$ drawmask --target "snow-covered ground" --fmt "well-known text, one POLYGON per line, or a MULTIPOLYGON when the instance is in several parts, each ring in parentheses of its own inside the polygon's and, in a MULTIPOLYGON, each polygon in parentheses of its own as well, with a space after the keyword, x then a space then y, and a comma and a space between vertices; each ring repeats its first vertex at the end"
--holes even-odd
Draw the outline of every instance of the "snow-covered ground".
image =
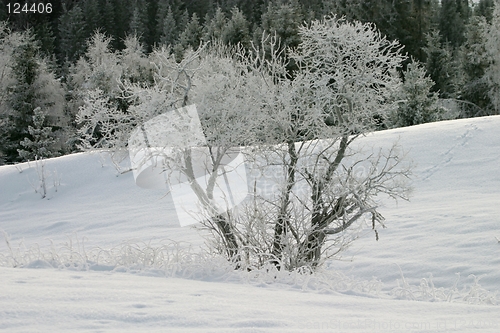
POLYGON ((144 190, 134 185, 132 173, 118 174, 107 157, 97 154, 77 154, 45 161, 48 195, 44 200, 35 190, 38 179, 35 163, 0 167, 0 232, 5 232, 7 241, 0 241, 0 330, 11 332, 295 332, 312 331, 345 332, 499 332, 500 250, 500 137, 500 116, 435 123, 375 133, 360 140, 361 145, 389 146, 397 139, 415 163, 412 200, 408 202, 387 202, 381 211, 386 218, 387 229, 379 230, 381 240, 377 241, 369 229, 342 255, 342 260, 330 262, 324 270, 313 276, 279 273, 275 279, 271 274, 235 272, 226 268, 223 263, 199 254, 203 239, 194 228, 180 228, 170 197, 161 190, 144 190))

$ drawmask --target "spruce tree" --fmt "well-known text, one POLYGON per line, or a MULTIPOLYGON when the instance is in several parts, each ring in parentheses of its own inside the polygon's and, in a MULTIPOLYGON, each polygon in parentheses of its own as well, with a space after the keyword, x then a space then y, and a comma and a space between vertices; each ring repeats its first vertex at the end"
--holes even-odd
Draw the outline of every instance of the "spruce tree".
POLYGON ((262 29, 272 35, 276 34, 278 36, 283 47, 296 47, 300 43, 300 39, 298 31, 304 20, 301 10, 298 3, 292 4, 280 4, 272 2, 268 7, 267 12, 262 15, 262 29))
POLYGON ((149 39, 148 16, 148 3, 144 1, 137 0, 132 3, 132 9, 131 13, 130 24, 128 33, 131 35, 135 35, 139 38, 141 42, 146 43, 149 39))
POLYGON ((72 63, 73 63, 83 55, 85 51, 86 40, 88 37, 85 19, 83 12, 79 5, 75 5, 71 10, 65 11, 59 20, 59 54, 62 61, 67 60, 72 63))
POLYGON ((231 19, 227 23, 222 33, 222 40, 227 44, 236 44, 240 43, 244 46, 249 46, 250 40, 251 40, 249 32, 249 24, 242 11, 235 7, 231 12, 231 19))
POLYGON ((441 0, 441 7, 439 19, 439 29, 441 33, 443 42, 448 42, 453 47, 459 47, 465 40, 465 27, 468 22, 471 11, 467 0, 441 0))
POLYGON ((86 35, 89 36, 98 30, 102 30, 104 23, 104 19, 105 19, 102 15, 102 8, 99 0, 87 0, 82 3, 82 11, 85 18, 86 26, 86 35))
POLYGON ((40 47, 40 51, 42 52, 45 57, 49 58, 53 56, 55 51, 55 42, 56 38, 53 32, 50 22, 46 21, 41 24, 37 25, 34 29, 35 38, 39 43, 40 47))
POLYGON ((430 77, 435 83, 431 91, 439 92, 441 98, 449 98, 454 97, 456 85, 457 66, 455 66, 451 48, 446 42, 443 46, 441 43, 441 38, 439 31, 435 30, 427 34, 427 45, 424 49, 426 56, 426 69, 430 77))
POLYGON ((105 4, 103 6, 103 17, 105 18, 102 32, 106 33, 106 35, 112 37, 112 45, 113 49, 118 50, 122 49, 124 46, 124 40, 129 33, 133 6, 132 5, 132 0, 105 0, 105 4))
POLYGON ((199 45, 203 35, 203 29, 200 23, 198 15, 194 12, 189 22, 184 30, 179 37, 179 42, 180 46, 185 49, 189 47, 196 49, 199 45))
POLYGON ((105 0, 103 10, 103 16, 104 18, 102 26, 103 32, 105 32, 108 36, 112 36, 113 38, 113 45, 116 49, 117 47, 116 40, 118 40, 117 35, 117 30, 115 16, 115 9, 112 0, 105 0))
POLYGON ((477 114, 481 114, 491 106, 491 102, 488 93, 488 83, 485 77, 485 72, 489 65, 486 47, 486 41, 487 25, 485 16, 473 16, 466 28, 465 41, 460 50, 461 62, 461 68, 465 76, 464 84, 462 88, 461 99, 471 103, 464 104, 464 116, 473 116, 477 114))
POLYGON ((34 84, 37 78, 39 69, 39 64, 37 60, 38 53, 37 44, 30 35, 28 41, 17 47, 14 53, 13 60, 12 73, 15 79, 15 83, 10 89, 8 100, 11 110, 8 121, 9 125, 6 133, 6 140, 2 149, 8 162, 17 162, 23 160, 19 157, 18 150, 23 148, 19 143, 29 136, 28 128, 32 123, 33 110, 36 108, 35 103, 38 96, 34 84))
POLYGON ((32 121, 33 125, 28 126, 29 137, 25 137, 20 143, 23 148, 18 149, 19 157, 23 160, 31 161, 32 160, 53 157, 59 155, 57 151, 54 151, 54 145, 57 141, 52 126, 48 126, 46 118, 47 114, 38 106, 33 112, 32 121))
POLYGON ((485 72, 485 76, 488 82, 489 89, 488 94, 492 103, 492 107, 491 114, 500 114, 500 4, 497 3, 493 12, 491 23, 488 28, 486 40, 486 48, 488 55, 489 65, 485 72))
POLYGON ((155 27, 154 40, 155 43, 159 43, 160 41, 163 29, 164 21, 167 15, 170 6, 170 10, 171 12, 171 8, 168 0, 159 0, 156 7, 155 27))
POLYGON ((175 19, 171 7, 169 6, 163 19, 158 21, 158 25, 160 33, 159 42, 162 45, 173 45, 178 37, 178 32, 175 19))
POLYGON ((492 23, 491 22, 493 15, 493 10, 495 6, 495 0, 480 0, 474 8, 474 15, 478 16, 482 16, 485 17, 488 23, 492 23))
POLYGON ((414 58, 422 62, 425 62, 425 53, 423 49, 425 46, 425 36, 430 30, 433 24, 433 19, 436 14, 435 12, 437 5, 435 1, 423 0, 394 0, 394 6, 395 14, 392 31, 394 37, 398 39, 405 47, 405 51, 414 58))
POLYGON ((203 40, 207 41, 214 40, 221 40, 228 21, 225 14, 219 6, 215 11, 214 17, 205 19, 205 23, 203 31, 203 40))
POLYGON ((404 81, 400 95, 400 102, 396 112, 390 119, 390 127, 395 127, 410 126, 430 122, 441 120, 444 110, 438 104, 438 94, 430 91, 434 83, 426 74, 425 68, 421 66, 416 62, 411 62, 404 74, 404 81))
POLYGON ((12 82, 8 88, 9 93, 6 102, 8 118, 5 123, 1 149, 7 162, 16 162, 23 161, 26 157, 19 155, 19 150, 23 150, 22 142, 33 142, 37 140, 29 129, 38 127, 34 124, 34 110, 39 110, 47 115, 46 124, 58 124, 59 128, 53 128, 60 131, 65 127, 64 108, 64 92, 59 82, 48 68, 47 63, 40 55, 39 45, 34 39, 32 34, 27 33, 23 34, 24 40, 13 51, 11 68, 12 82))

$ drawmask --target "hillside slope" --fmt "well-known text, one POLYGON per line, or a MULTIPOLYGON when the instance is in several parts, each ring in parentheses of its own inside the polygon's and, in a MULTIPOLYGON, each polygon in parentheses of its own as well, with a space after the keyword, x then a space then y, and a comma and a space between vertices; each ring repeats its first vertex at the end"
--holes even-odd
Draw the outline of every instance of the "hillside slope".
POLYGON ((273 278, 229 271, 213 262, 192 262, 186 272, 182 265, 147 269, 126 262, 128 247, 120 248, 120 244, 146 244, 141 256, 151 249, 147 244, 171 244, 168 240, 191 245, 195 254, 204 240, 195 229, 179 227, 171 198, 162 190, 144 190, 135 185, 131 173, 118 174, 105 154, 78 154, 47 160, 45 168, 49 193, 44 200, 34 189, 40 169, 34 163, 0 167, 0 232, 4 232, 10 243, 0 241, 0 318, 0 327, 13 332, 99 331, 112 332, 139 331, 166 331, 289 332, 306 330, 360 332, 435 332, 449 330, 465 333, 479 327, 485 332, 499 332, 498 307, 485 305, 500 301, 495 293, 500 290, 500 236, 500 116, 434 123, 373 133, 359 140, 361 147, 388 147, 396 140, 415 163, 412 196, 409 202, 381 201, 387 227, 379 231, 380 238, 378 242, 369 228, 342 256, 342 260, 331 261, 317 277, 294 276, 273 278), (62 271, 54 270, 49 262, 39 259, 39 253, 49 253, 55 258, 69 248, 83 258, 96 249, 104 254, 115 253, 104 249, 120 249, 116 255, 121 265, 68 267, 62 271), (427 301, 451 300, 463 304, 408 302, 399 299, 427 301), (12 268, 14 256, 23 257, 25 269, 12 268))
MULTIPOLYGON (((363 147, 388 147, 397 140, 415 164, 413 185, 414 189, 410 202, 385 201, 386 206, 381 209, 386 218, 387 229, 381 230, 378 243, 369 229, 343 256, 344 261, 331 263, 332 268, 350 271, 354 274, 370 278, 374 276, 387 282, 399 277, 401 269, 408 278, 424 278, 431 274, 444 283, 454 280, 456 272, 467 278, 468 274, 483 275, 482 283, 496 288, 500 279, 500 245, 494 237, 500 237, 500 134, 500 116, 434 123, 374 133, 360 139, 358 144, 363 147)), ((147 241, 164 239, 199 244, 203 241, 192 228, 180 228, 171 200, 164 190, 144 190, 134 184, 132 173, 119 174, 104 154, 81 154, 46 160, 48 195, 44 200, 32 187, 38 181, 37 168, 34 162, 0 167, 0 229, 8 234, 13 244, 23 240, 28 245, 66 242, 70 238, 85 239, 88 246, 106 247, 130 240, 147 241)), ((0 250, 5 250, 5 243, 0 241, 0 250)))

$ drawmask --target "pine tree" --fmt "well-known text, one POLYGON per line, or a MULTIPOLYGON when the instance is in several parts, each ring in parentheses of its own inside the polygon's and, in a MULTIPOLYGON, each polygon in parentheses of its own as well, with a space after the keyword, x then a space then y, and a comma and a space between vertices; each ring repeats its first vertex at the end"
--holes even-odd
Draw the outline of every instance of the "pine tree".
POLYGON ((104 20, 102 16, 102 9, 101 5, 98 0, 87 0, 82 3, 82 11, 85 19, 86 25, 86 35, 89 36, 98 30, 102 30, 103 26, 104 20))
POLYGON ((485 72, 485 76, 488 82, 489 88, 489 94, 492 104, 492 114, 500 114, 500 4, 497 2, 494 9, 492 17, 491 24, 489 25, 486 40, 486 48, 488 56, 489 65, 485 72))
POLYGON ((88 36, 86 30, 86 24, 82 9, 76 4, 71 10, 65 11, 59 20, 59 52, 61 60, 67 60, 72 63, 73 63, 83 55, 85 51, 86 41, 88 36))
POLYGON ((180 46, 185 49, 189 47, 196 49, 199 45, 203 35, 203 29, 200 23, 198 15, 194 12, 189 22, 184 30, 179 37, 179 42, 180 46))
POLYGON ((456 91, 456 84, 457 66, 455 66, 451 48, 447 44, 441 45, 441 37, 438 31, 434 30, 427 34, 427 45, 424 49, 426 56, 426 68, 431 78, 435 83, 431 91, 439 92, 441 98, 453 98, 456 91))
POLYGON ((485 17, 488 23, 492 23, 491 22, 493 16, 493 12, 495 5, 494 0, 480 0, 478 4, 474 7, 474 15, 478 16, 482 16, 485 17))
POLYGON ((408 126, 441 120, 444 110, 438 106, 438 100, 439 98, 437 92, 430 92, 434 83, 431 78, 427 77, 425 69, 416 62, 411 62, 404 74, 404 82, 401 91, 400 102, 396 112, 390 119, 390 127, 397 127, 408 126))
POLYGON ((225 14, 219 6, 215 13, 213 18, 206 18, 203 33, 203 40, 207 41, 214 40, 221 40, 228 21, 225 14))
POLYGON ((249 28, 249 24, 243 13, 236 7, 231 10, 231 19, 227 23, 222 33, 222 40, 227 44, 236 44, 240 43, 245 46, 249 46, 250 40, 249 28))
POLYGON ((23 160, 31 160, 54 157, 59 155, 58 151, 54 151, 54 146, 57 141, 52 126, 47 126, 46 113, 38 106, 33 112, 32 121, 33 125, 28 125, 28 130, 30 137, 25 137, 19 144, 24 148, 18 149, 19 156, 23 160))
POLYGON ((142 1, 137 0, 133 2, 129 29, 128 33, 131 35, 135 35, 139 38, 141 42, 146 43, 149 39, 148 16, 148 2, 142 1))
MULTIPOLYGON (((5 126, 5 136, 3 137, 1 149, 6 158, 7 162, 15 162, 22 161, 23 157, 19 155, 19 150, 23 149, 21 142, 28 142, 24 139, 35 141, 29 126, 35 128, 33 122, 34 110, 39 110, 47 115, 47 124, 58 124, 57 130, 63 130, 66 123, 64 115, 64 92, 59 82, 48 68, 47 63, 40 55, 39 45, 34 39, 32 34, 24 33, 22 42, 12 52, 11 74, 13 79, 8 89, 9 93, 6 103, 8 108, 8 117, 5 126)), ((61 143, 58 148, 63 148, 61 143)))
POLYGON ((116 40, 118 40, 116 23, 115 16, 115 9, 112 0, 105 0, 104 6, 103 9, 103 17, 105 18, 103 21, 102 28, 104 33, 105 33, 109 36, 113 36, 113 44, 114 48, 117 48, 116 40))
POLYGON ((441 8, 439 20, 439 29, 441 33, 443 42, 449 42, 452 47, 459 47, 465 40, 465 27, 468 22, 471 11, 467 0, 441 0, 441 8))
POLYGON ((485 77, 485 72, 489 65, 486 47, 486 41, 487 25, 485 16, 473 16, 466 28, 465 41, 460 50, 461 60, 461 67, 465 77, 464 83, 462 90, 461 99, 471 103, 464 106, 464 115, 469 116, 473 116, 481 113, 490 108, 491 102, 488 93, 488 83, 485 77))
POLYGON ((165 16, 162 20, 158 22, 159 29, 160 33, 159 42, 162 45, 173 45, 178 37, 178 32, 175 19, 173 15, 173 12, 170 6, 167 9, 165 16))
POLYGON ((280 4, 272 2, 268 7, 267 12, 262 15, 262 29, 272 35, 276 34, 278 36, 283 47, 296 47, 300 43, 300 39, 298 31, 304 20, 301 10, 298 3, 290 4, 280 4))

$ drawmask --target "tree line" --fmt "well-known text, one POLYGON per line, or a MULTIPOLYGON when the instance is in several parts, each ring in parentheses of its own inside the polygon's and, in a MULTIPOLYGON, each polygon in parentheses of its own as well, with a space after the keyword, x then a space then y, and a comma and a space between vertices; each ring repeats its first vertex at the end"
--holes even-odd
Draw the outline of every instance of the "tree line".
MULTIPOLYGON (((296 48, 301 42, 299 28, 332 13, 349 21, 370 22, 389 40, 398 40, 409 57, 400 69, 405 84, 399 92, 402 101, 391 121, 381 120, 382 126, 401 126, 459 116, 464 117, 499 113, 498 82, 498 43, 494 33, 500 31, 498 14, 494 0, 481 0, 474 5, 466 0, 262 0, 255 1, 225 0, 191 1, 187 0, 51 0, 52 12, 47 14, 9 13, 6 0, 0 11, 1 26, 0 127, 3 135, 0 141, 0 163, 10 163, 72 152, 80 149, 77 116, 90 91, 97 88, 109 97, 107 101, 123 111, 128 110, 129 104, 118 87, 124 80, 149 86, 154 80, 153 70, 155 50, 166 48, 180 61, 187 51, 210 41, 217 41, 227 45, 239 45, 249 51, 266 36, 277 36, 281 48, 296 48), (449 109, 458 110, 458 114, 450 115, 449 109)), ((289 75, 293 75, 294 65, 292 60, 288 64, 289 75)))

